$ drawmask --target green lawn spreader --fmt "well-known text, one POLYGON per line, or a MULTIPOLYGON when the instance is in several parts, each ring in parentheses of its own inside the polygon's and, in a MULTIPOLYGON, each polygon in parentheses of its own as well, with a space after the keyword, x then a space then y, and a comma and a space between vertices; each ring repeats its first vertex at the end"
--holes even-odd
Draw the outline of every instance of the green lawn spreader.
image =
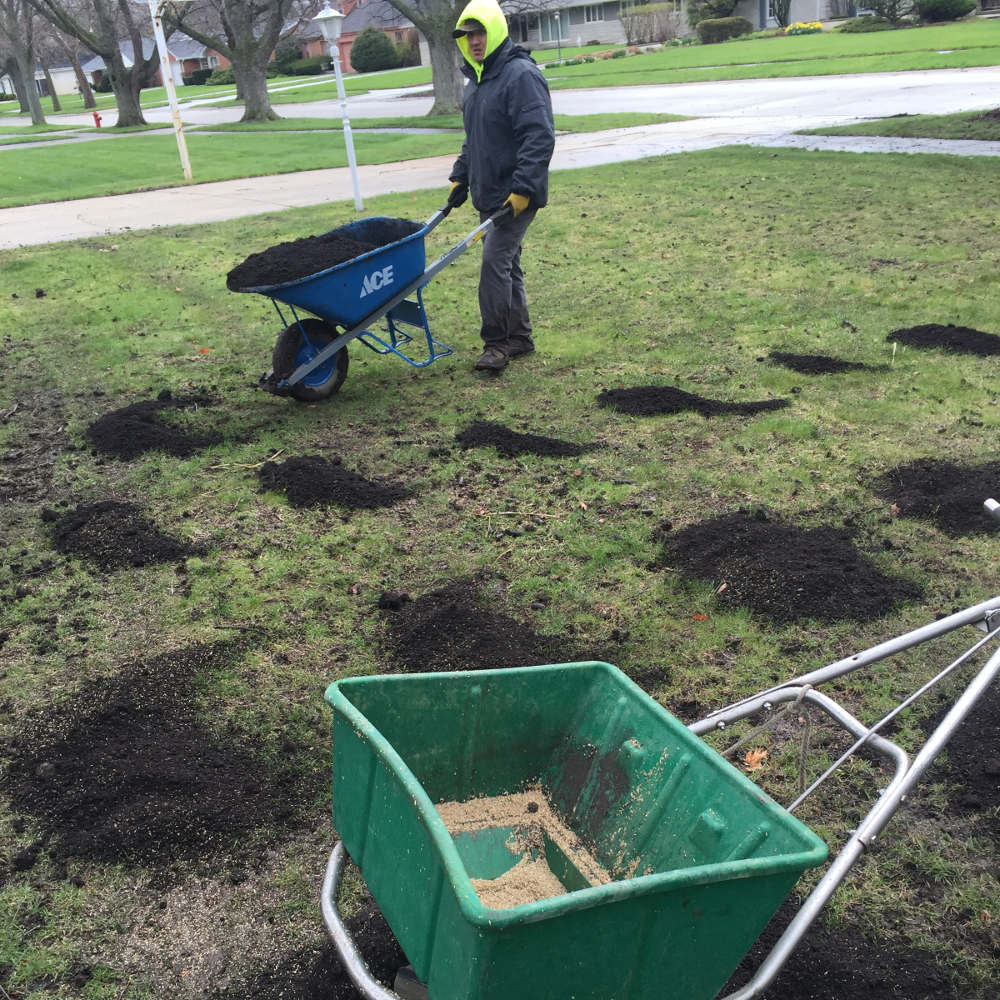
POLYGON ((341 839, 330 857, 321 897, 324 919, 341 959, 360 993, 370 1000, 428 997, 439 1000, 713 1000, 804 872, 827 861, 827 845, 792 814, 799 804, 861 747, 886 763, 887 782, 752 978, 726 1000, 751 1000, 767 988, 849 870, 877 837, 1000 670, 1000 650, 988 651, 1000 632, 1000 596, 758 693, 686 727, 613 666, 592 662, 469 672, 357 677, 333 683, 325 696, 333 708, 333 820, 341 839), (536 842, 564 891, 543 899, 505 908, 484 905, 473 879, 491 880, 520 861, 513 847, 518 823, 453 836, 439 814, 440 804, 510 794, 538 787, 578 841, 587 844, 612 877, 601 885, 588 880, 559 845, 545 836, 536 842), (846 733, 851 747, 785 809, 699 737, 748 718, 765 726, 787 706, 812 705, 846 733), (946 635, 969 624, 986 633, 878 722, 867 726, 817 687, 946 635), (390 991, 372 977, 345 926, 336 901, 347 855, 354 860, 409 962, 390 991), (985 660, 914 758, 880 732, 914 699, 961 668, 985 660))

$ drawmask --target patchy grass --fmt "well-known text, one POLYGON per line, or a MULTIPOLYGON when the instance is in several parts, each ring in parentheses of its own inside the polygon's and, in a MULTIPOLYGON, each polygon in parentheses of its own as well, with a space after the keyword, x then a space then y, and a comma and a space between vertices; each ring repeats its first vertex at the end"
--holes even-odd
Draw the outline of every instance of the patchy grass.
MULTIPOLYGON (((0 253, 4 378, 0 386, 0 483, 4 491, 0 601, 0 769, 15 759, 30 712, 71 713, 81 683, 122 673, 133 660, 240 634, 247 651, 225 671, 198 677, 196 705, 211 732, 235 732, 268 755, 292 741, 306 773, 329 766, 328 719, 321 692, 336 677, 387 670, 386 614, 375 606, 383 590, 423 595, 454 579, 486 572, 491 606, 576 649, 614 649, 616 663, 635 678, 662 667, 649 691, 687 723, 719 705, 985 598, 1000 589, 1000 537, 947 538, 928 523, 899 517, 867 488, 869 476, 918 457, 943 455, 974 465, 993 452, 1000 419, 996 361, 892 346, 890 332, 922 323, 953 323, 1000 334, 995 281, 994 161, 733 148, 553 174, 550 204, 530 230, 523 256, 539 349, 494 380, 475 377, 477 252, 464 254, 423 292, 433 331, 457 352, 420 372, 352 345, 350 375, 338 396, 323 406, 303 406, 252 387, 267 367, 279 322, 264 297, 226 293, 225 273, 251 252, 314 232, 352 211, 346 202, 233 221, 0 253), (656 527, 668 520, 675 529, 740 508, 763 506, 801 525, 845 525, 882 571, 919 581, 927 595, 878 620, 827 626, 805 620, 779 627, 716 600, 718 581, 689 579, 657 561, 656 527), (199 544, 205 553, 178 563, 105 573, 53 549, 42 510, 111 498, 139 503, 166 533, 199 544), (124 464, 93 453, 84 432, 99 415, 167 389, 178 395, 204 388, 219 403, 185 419, 223 433, 224 441, 182 460, 154 453, 124 464), (358 474, 406 483, 413 498, 386 511, 293 510, 279 494, 260 492, 255 470, 270 457, 335 456, 358 474), (600 390, 653 382, 724 400, 790 399, 789 408, 757 417, 627 417, 596 404, 600 390), (476 418, 599 447, 571 460, 460 450, 454 436, 476 418), (805 376, 766 362, 770 350, 829 355, 873 366, 839 375, 805 376)), ((169 874, 58 857, 44 841, 30 870, 5 869, 0 894, 0 977, 11 998, 205 996, 225 979, 238 986, 294 948, 322 943, 316 894, 333 833, 319 805, 314 821, 248 862, 245 882, 194 867, 169 874)), ((947 808, 958 779, 943 772, 914 796, 829 907, 828 920, 876 939, 885 953, 914 940, 948 970, 967 1000, 994 996, 1000 890, 976 821, 947 808)), ((801 814, 835 848, 885 775, 870 760, 858 760, 801 814)), ((861 719, 875 720, 941 663, 923 650, 898 665, 843 681, 838 692, 861 719)), ((788 801, 796 750, 770 738, 761 783, 788 801)), ((42 836, 34 818, 10 816, 4 787, 0 852, 7 861, 42 836)), ((370 214, 426 218, 438 204, 435 191, 371 199, 370 214)), ((464 207, 428 237, 432 257, 465 233, 474 213, 464 207)), ((816 721, 810 773, 835 756, 838 742, 816 721)), ((913 746, 936 700, 908 714, 899 738, 913 746)))

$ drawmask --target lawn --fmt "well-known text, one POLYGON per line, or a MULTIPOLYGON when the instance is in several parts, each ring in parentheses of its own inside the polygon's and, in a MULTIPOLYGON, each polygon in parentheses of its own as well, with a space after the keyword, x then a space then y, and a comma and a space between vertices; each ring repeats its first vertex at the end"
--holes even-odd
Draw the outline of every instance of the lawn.
MULTIPOLYGON (((303 405, 258 390, 280 323, 264 297, 226 292, 225 275, 248 254, 351 218, 349 203, 0 253, 5 378, 0 385, 0 534, 7 556, 0 568, 0 796, 0 983, 11 999, 316 998, 315 982, 344 986, 320 924, 317 893, 329 849, 329 715, 321 693, 334 678, 439 665, 505 665, 498 636, 526 663, 602 657, 616 664, 686 724, 718 706, 989 597, 1000 589, 1000 532, 979 510, 996 477, 997 356, 915 346, 905 333, 926 325, 1000 334, 995 267, 995 163, 985 158, 862 155, 739 147, 559 173, 523 250, 538 349, 495 380, 475 376, 477 250, 464 254, 423 290, 433 332, 456 352, 421 371, 353 344, 345 387, 326 405, 303 405), (739 585, 740 573, 693 572, 675 544, 692 531, 738 523, 830 532, 856 550, 852 569, 883 581, 853 613, 833 613, 862 592, 850 577, 820 578, 779 609, 739 585), (392 489, 391 505, 363 510, 344 501, 299 508, 279 486, 281 464, 308 456, 392 489), (756 412, 631 414, 600 403, 602 393, 632 388, 759 405, 756 412), (589 448, 577 455, 508 454, 455 440, 479 421, 589 448), (971 487, 918 509, 879 478, 914 462, 949 461, 940 488, 971 487), (132 503, 147 521, 102 537, 94 505, 132 503), (864 365, 835 374, 806 374, 772 358, 772 351, 864 365), (117 458, 100 430, 133 403, 142 415, 117 458), (161 548, 118 565, 100 560, 154 528, 161 548), (152 426, 191 444, 183 453, 140 449, 152 426), (962 510, 968 524, 956 531, 945 516, 962 510)), ((957 740, 868 853, 772 991, 783 1000, 871 997, 873 968, 886 995, 993 1000, 1000 929, 996 788, 969 799, 996 746, 957 740)), ((861 720, 875 721, 948 660, 948 642, 853 676, 835 691, 861 720)), ((861 755, 797 813, 835 849, 888 776, 873 756, 861 755)), ((754 738, 766 755, 739 764, 783 803, 795 796, 802 729, 792 724, 754 738)), ((895 719, 892 735, 911 751, 957 689, 953 679, 895 719)), ((371 215, 429 217, 437 192, 372 198, 371 215)), ((806 769, 813 778, 842 745, 819 715, 812 715, 806 769)), ((432 258, 467 231, 474 214, 464 207, 428 237, 432 258)), ((344 907, 360 905, 365 890, 352 875, 344 907)), ((996 726, 995 690, 979 725, 996 726)))
POLYGON ((952 140, 1000 141, 1000 108, 987 112, 977 111, 943 115, 901 115, 853 124, 808 130, 805 134, 830 135, 863 135, 908 138, 926 138, 952 140))

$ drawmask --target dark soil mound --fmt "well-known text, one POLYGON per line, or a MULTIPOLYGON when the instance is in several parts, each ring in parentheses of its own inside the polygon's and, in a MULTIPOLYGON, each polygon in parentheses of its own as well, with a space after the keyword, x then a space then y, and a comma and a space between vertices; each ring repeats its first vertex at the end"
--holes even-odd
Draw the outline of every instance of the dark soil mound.
POLYGON ((105 414, 88 427, 86 436, 97 451, 116 458, 130 460, 150 451, 162 451, 177 457, 186 457, 223 439, 216 433, 195 434, 159 420, 161 412, 168 409, 194 409, 213 405, 214 401, 206 396, 194 395, 174 398, 166 389, 154 400, 143 401, 105 414))
POLYGON ((456 441, 465 448, 494 446, 502 457, 512 457, 523 454, 532 454, 544 456, 576 456, 590 450, 588 446, 550 437, 515 432, 500 424, 492 422, 477 420, 464 430, 456 434, 456 441))
POLYGON ((909 581, 887 577, 859 552, 848 535, 831 527, 804 529, 770 518, 765 512, 738 512, 690 526, 672 534, 668 527, 659 534, 664 544, 664 562, 695 577, 712 581, 717 587, 717 599, 724 603, 746 607, 755 613, 782 624, 811 619, 826 623, 844 620, 866 621, 880 617, 901 601, 919 597, 920 589, 909 581))
POLYGON ((624 413, 641 416, 672 414, 687 411, 696 411, 706 418, 723 414, 749 415, 788 407, 788 400, 778 399, 740 403, 708 399, 673 387, 653 385, 606 390, 600 393, 598 400, 600 405, 613 408, 624 413))
POLYGON ((241 291, 281 284, 313 275, 409 236, 421 228, 421 224, 402 219, 386 219, 379 229, 380 242, 362 242, 337 229, 324 234, 306 237, 276 245, 264 251, 251 255, 227 274, 227 289, 241 291))
POLYGON ((388 620, 390 656, 403 672, 429 672, 517 667, 568 661, 564 640, 555 636, 543 636, 508 615, 481 607, 473 591, 473 585, 465 581, 457 581, 405 604, 400 610, 391 612, 388 620))
POLYGON ((828 356, 789 353, 777 351, 772 351, 769 355, 770 359, 776 363, 799 373, 806 374, 831 374, 854 370, 863 370, 870 367, 862 363, 847 361, 828 356))
MULTIPOLYGON (((314 949, 304 950, 284 958, 273 968, 260 973, 244 986, 217 996, 221 1000, 244 1000, 251 997, 255 1000, 360 1000, 361 994, 357 991, 343 967, 332 945, 328 943, 314 949)), ((392 987, 396 972, 408 962, 375 902, 369 902, 345 923, 372 975, 387 988, 392 987)))
MULTIPOLYGON (((1000 687, 993 683, 986 691, 975 707, 952 736, 946 747, 947 763, 939 763, 935 769, 941 768, 956 785, 949 804, 961 814, 980 814, 987 827, 987 839, 996 845, 1000 843, 1000 687)), ((930 735, 953 705, 950 700, 945 706, 924 722, 924 730, 930 735)))
POLYGON ((995 108, 981 113, 981 114, 973 117, 972 121, 1000 121, 1000 108, 995 108))
MULTIPOLYGON (((196 645, 134 664, 114 678, 91 681, 74 697, 28 725, 13 743, 15 756, 4 779, 14 812, 33 815, 55 855, 165 867, 178 860, 219 859, 238 841, 244 853, 251 832, 289 823, 322 792, 322 776, 301 780, 292 748, 254 747, 239 744, 234 735, 214 736, 199 719, 192 691, 194 675, 230 665, 241 651, 237 644, 196 645)), ((298 762, 303 774, 313 773, 298 762)))
POLYGON ((874 482, 872 489, 876 495, 895 505, 898 515, 930 520, 944 533, 953 537, 996 531, 999 524, 983 508, 984 501, 1000 494, 1000 462, 991 462, 976 466, 962 466, 945 460, 920 459, 889 470, 874 482))
POLYGON ((79 507, 61 516, 57 512, 46 509, 42 513, 43 520, 54 521, 53 544, 58 551, 81 556, 106 569, 174 561, 194 554, 197 550, 183 542, 160 533, 152 522, 133 504, 115 501, 104 501, 79 507))
POLYGON ((405 489, 385 483, 373 482, 343 468, 338 458, 330 461, 318 456, 302 456, 279 463, 265 462, 258 474, 261 485, 265 488, 285 493, 292 507, 311 507, 333 505, 356 509, 374 509, 390 506, 411 495, 405 489))
MULTIPOLYGON (((793 952, 774 982, 761 996, 761 1000, 913 1000, 958 1000, 958 996, 947 975, 929 954, 920 950, 870 941, 856 929, 832 931, 815 922, 793 952)), ((796 912, 797 905, 789 900, 777 913, 720 995, 725 996, 748 981, 796 912)))
POLYGON ((926 324, 894 331, 885 338, 887 342, 898 342, 911 346, 922 348, 938 348, 953 352, 981 356, 991 356, 1000 354, 1000 336, 965 327, 950 325, 926 324))

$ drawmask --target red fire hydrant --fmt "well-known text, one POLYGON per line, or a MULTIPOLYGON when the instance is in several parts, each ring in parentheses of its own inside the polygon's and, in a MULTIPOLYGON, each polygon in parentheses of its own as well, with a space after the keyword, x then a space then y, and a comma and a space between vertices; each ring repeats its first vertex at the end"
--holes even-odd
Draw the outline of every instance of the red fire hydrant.
POLYGON ((92 114, 96 128, 101 128, 102 117, 97 110, 93 110, 92 114))

